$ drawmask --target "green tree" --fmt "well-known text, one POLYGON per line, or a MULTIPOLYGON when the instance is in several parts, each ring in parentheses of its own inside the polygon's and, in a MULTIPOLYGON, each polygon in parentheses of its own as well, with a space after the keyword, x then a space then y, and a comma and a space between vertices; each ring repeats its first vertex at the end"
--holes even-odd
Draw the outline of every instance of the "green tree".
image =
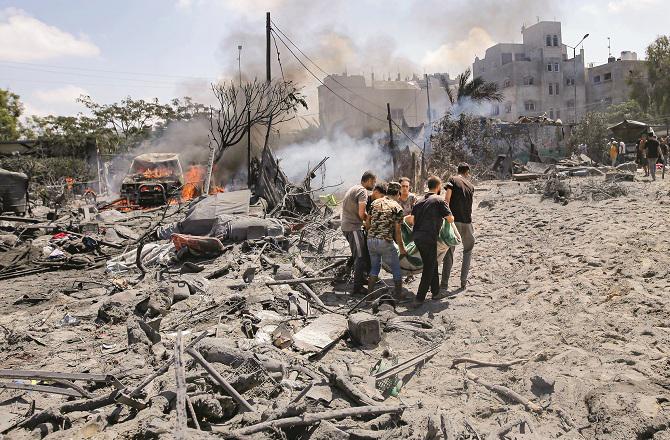
POLYGON ((21 125, 19 119, 23 111, 23 106, 18 95, 6 89, 0 89, 0 140, 6 141, 19 139, 21 129, 21 125))
POLYGON ((456 77, 457 85, 455 90, 449 87, 445 77, 443 75, 440 79, 442 86, 445 90, 452 105, 462 104, 466 100, 470 100, 476 103, 496 101, 499 102, 504 99, 504 95, 499 91, 496 83, 484 81, 481 77, 476 77, 471 80, 472 72, 469 67, 467 70, 456 77))
POLYGON ((166 104, 161 104, 157 98, 151 100, 135 99, 127 97, 117 103, 107 104, 96 103, 90 96, 82 96, 77 100, 92 112, 92 117, 84 121, 83 126, 93 130, 102 142, 111 152, 122 151, 128 151, 141 142, 161 132, 171 121, 180 120, 187 120, 197 117, 204 117, 209 114, 208 110, 204 105, 193 102, 191 98, 174 99, 166 104))
POLYGON ((434 124, 434 129, 430 139, 431 151, 428 163, 428 171, 442 176, 446 170, 454 171, 459 162, 467 162, 481 165, 485 167, 492 162, 495 156, 495 138, 500 135, 500 128, 489 119, 475 115, 463 113, 454 118, 449 112, 434 124))
POLYGON ((581 143, 587 145, 587 153, 590 158, 599 162, 603 161, 608 151, 608 114, 597 112, 588 112, 581 121, 575 128, 570 140, 570 145, 574 151, 581 143))
POLYGON ((651 121, 652 116, 644 110, 643 110, 639 101, 632 99, 631 100, 618 104, 612 105, 607 108, 606 118, 608 123, 613 124, 619 123, 625 119, 643 122, 651 121))
MULTIPOLYGON (((666 115, 670 113, 670 38, 667 36, 660 36, 651 44, 646 48, 648 74, 649 78, 648 106, 651 111, 658 115, 666 115)), ((634 90, 634 93, 639 94, 636 99, 642 99, 641 105, 645 110, 644 95, 641 90, 634 90)))

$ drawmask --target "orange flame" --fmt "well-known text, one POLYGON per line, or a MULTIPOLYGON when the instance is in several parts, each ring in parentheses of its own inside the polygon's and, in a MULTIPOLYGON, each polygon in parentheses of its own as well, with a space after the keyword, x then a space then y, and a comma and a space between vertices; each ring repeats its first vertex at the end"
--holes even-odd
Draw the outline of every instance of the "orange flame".
POLYGON ((206 170, 204 166, 198 165, 192 165, 186 172, 184 176, 185 180, 181 196, 184 201, 190 200, 198 196, 202 193, 202 189, 204 185, 206 170))
POLYGON ((148 168, 142 171, 139 171, 139 174, 142 174, 145 179, 154 179, 171 176, 175 171, 168 167, 156 167, 154 168, 148 168))

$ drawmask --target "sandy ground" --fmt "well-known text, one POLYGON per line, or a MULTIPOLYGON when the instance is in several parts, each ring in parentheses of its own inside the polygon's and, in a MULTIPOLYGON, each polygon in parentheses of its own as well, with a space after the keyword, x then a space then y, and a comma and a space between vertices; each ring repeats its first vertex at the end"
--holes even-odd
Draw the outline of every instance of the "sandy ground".
MULTIPOLYGON (((468 288, 440 301, 429 301, 417 311, 398 307, 399 315, 428 317, 436 327, 445 329, 447 337, 436 357, 408 376, 398 398, 390 397, 386 403, 402 402, 411 406, 402 418, 409 423, 403 432, 403 438, 440 438, 425 435, 429 419, 443 413, 463 439, 482 438, 502 425, 523 418, 528 422, 523 434, 517 426, 510 431, 509 439, 670 439, 670 277, 670 178, 663 181, 625 183, 629 195, 603 201, 577 200, 564 205, 528 193, 529 183, 487 182, 478 185, 473 216, 477 238, 468 288), (488 382, 503 385, 543 408, 538 414, 467 379, 463 364, 451 369, 453 358, 467 357, 490 361, 527 360, 507 368, 469 366, 467 371, 488 382)), ((75 299, 59 292, 83 274, 69 271, 0 282, 0 325, 12 331, 12 339, 1 340, 0 368, 59 369, 65 371, 131 371, 142 366, 139 358, 101 349, 102 342, 122 349, 126 342, 125 325, 96 327, 93 323, 101 298, 75 299), (47 293, 52 289, 53 299, 35 305, 14 303, 25 293, 47 293), (56 326, 67 310, 83 321, 76 327, 56 326)), ((371 368, 387 347, 403 361, 429 347, 434 342, 416 336, 411 332, 386 332, 380 346, 365 350, 343 342, 321 360, 325 364, 345 362, 363 370, 371 368)), ((0 419, 15 417, 16 406, 1 404, 0 419)), ((38 407, 45 407, 51 398, 42 395, 35 397, 38 407)), ((457 280, 460 261, 458 249, 452 279, 457 280)), ((0 390, 0 403, 16 394, 0 390)), ((573 189, 583 185, 587 179, 571 179, 573 189)), ((419 279, 406 287, 414 292, 419 279)), ((341 295, 325 295, 326 302, 341 295)), ((101 271, 86 276, 102 277, 101 271)))

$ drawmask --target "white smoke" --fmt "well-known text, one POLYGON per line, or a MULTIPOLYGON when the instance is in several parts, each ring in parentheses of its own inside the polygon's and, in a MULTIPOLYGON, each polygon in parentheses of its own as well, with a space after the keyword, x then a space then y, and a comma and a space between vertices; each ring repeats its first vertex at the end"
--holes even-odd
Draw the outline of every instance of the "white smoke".
POLYGON ((367 170, 371 170, 381 179, 387 179, 393 175, 392 157, 379 142, 384 135, 380 133, 371 138, 362 140, 354 139, 344 133, 338 133, 330 138, 325 138, 315 141, 291 144, 276 151, 276 155, 280 160, 280 165, 290 180, 295 183, 301 183, 310 169, 320 162, 325 157, 329 157, 322 172, 317 172, 317 176, 312 183, 312 188, 329 187, 342 184, 336 188, 325 188, 324 192, 337 193, 345 191, 351 186, 360 182, 361 175, 367 170))

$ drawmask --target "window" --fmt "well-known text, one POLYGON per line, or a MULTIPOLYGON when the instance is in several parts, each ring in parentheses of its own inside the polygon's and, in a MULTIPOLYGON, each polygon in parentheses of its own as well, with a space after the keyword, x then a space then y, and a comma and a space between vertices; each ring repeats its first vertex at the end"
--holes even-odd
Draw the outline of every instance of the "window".
POLYGON ((512 62, 513 58, 513 57, 512 53, 502 53, 501 56, 501 64, 504 65, 512 62))
POLYGON ((553 91, 553 84, 551 83, 548 84, 549 95, 553 95, 554 94, 553 91))
POLYGON ((524 85, 533 85, 534 83, 534 78, 531 76, 527 77, 524 77, 523 82, 524 85))
POLYGON ((559 95, 559 83, 555 83, 554 87, 555 95, 559 95))
POLYGON ((526 101, 524 104, 525 110, 528 111, 535 111, 535 103, 532 101, 526 101))
POLYGON ((575 85, 575 81, 574 78, 566 78, 566 86, 573 86, 575 85))
POLYGON ((560 71, 560 67, 559 63, 554 63, 554 70, 555 72, 559 72, 560 71))
POLYGON ((609 73, 605 73, 603 79, 605 81, 611 81, 612 79, 612 75, 610 71, 609 73))
POLYGON ((551 72, 552 70, 552 64, 550 63, 548 64, 547 65, 547 71, 551 72))
POLYGON ((559 42, 558 37, 557 35, 553 35, 553 46, 559 46, 559 42))
POLYGON ((500 114, 499 104, 498 106, 497 104, 492 106, 491 115, 496 116, 500 114))
POLYGON ((506 88, 510 87, 512 86, 512 82, 511 79, 505 79, 503 87, 506 88))
POLYGON ((574 108, 575 106, 575 101, 573 100, 568 100, 567 103, 567 107, 570 108, 574 108))
POLYGON ((600 83, 601 77, 598 75, 597 75, 593 77, 593 82, 596 83, 600 83))
POLYGON ((527 56, 523 53, 515 53, 514 56, 515 61, 530 61, 530 59, 526 57, 527 56))
POLYGON ((400 121, 402 120, 404 113, 404 109, 391 109, 391 118, 395 120, 400 121))
POLYGON ((560 119, 560 110, 556 110, 555 116, 556 114, 556 119, 560 119))
POLYGON ((546 46, 548 47, 552 46, 552 39, 551 35, 546 35, 546 46))
POLYGON ((510 103, 506 103, 505 106, 505 112, 507 113, 511 113, 512 109, 512 104, 510 103))
POLYGON ((554 111, 552 107, 549 112, 549 117, 550 119, 554 119, 554 111))

